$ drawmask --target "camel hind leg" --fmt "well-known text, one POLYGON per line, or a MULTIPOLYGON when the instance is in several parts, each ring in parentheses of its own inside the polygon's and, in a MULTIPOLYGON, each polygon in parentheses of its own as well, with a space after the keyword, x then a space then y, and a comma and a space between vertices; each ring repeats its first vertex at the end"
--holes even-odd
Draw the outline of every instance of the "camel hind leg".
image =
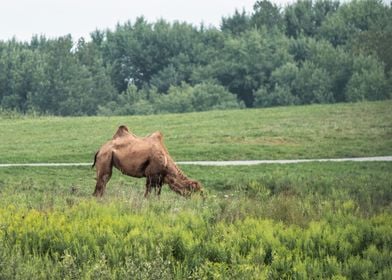
POLYGON ((97 180, 95 188, 93 195, 97 197, 102 197, 105 191, 106 185, 110 179, 112 175, 112 169, 113 165, 112 161, 112 157, 111 153, 110 155, 111 156, 103 154, 105 155, 98 155, 96 159, 96 171, 97 175, 96 180, 97 180))
POLYGON ((153 187, 155 191, 156 194, 157 182, 157 176, 155 175, 150 175, 146 177, 146 187, 144 195, 145 199, 151 192, 153 187))
POLYGON ((156 193, 158 197, 160 196, 163 183, 163 180, 162 175, 159 175, 157 184, 156 189, 156 193))
POLYGON ((144 172, 144 174, 146 178, 146 188, 144 196, 146 198, 151 191, 152 188, 154 188, 155 194, 159 197, 160 195, 162 186, 164 182, 165 171, 167 164, 167 157, 162 153, 158 153, 150 160, 149 160, 144 172))
POLYGON ((146 179, 146 184, 145 189, 144 198, 148 198, 147 197, 151 191, 151 190, 153 186, 152 180, 152 176, 147 176, 146 179))

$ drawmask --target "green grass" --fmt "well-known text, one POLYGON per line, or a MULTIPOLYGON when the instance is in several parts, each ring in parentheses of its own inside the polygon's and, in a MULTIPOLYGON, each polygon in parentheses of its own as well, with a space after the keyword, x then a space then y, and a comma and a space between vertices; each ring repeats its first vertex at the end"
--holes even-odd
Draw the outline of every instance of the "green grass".
MULTIPOLYGON (((0 168, 0 279, 322 279, 388 279, 392 273, 392 162, 324 162, 286 165, 231 166, 227 167, 181 166, 186 174, 201 181, 207 192, 205 200, 197 196, 187 199, 178 196, 165 185, 160 200, 153 195, 148 199, 143 198, 144 180, 127 177, 115 171, 102 200, 93 198, 95 171, 88 167, 40 167, 0 168)), ((101 144, 111 137, 119 124, 127 124, 137 135, 145 135, 155 130, 164 131, 169 150, 176 160, 313 158, 392 155, 392 124, 390 110, 392 102, 367 103, 289 107, 257 110, 221 111, 193 114, 136 117, 30 118, 0 118, 0 159, 1 163, 38 162, 88 162, 101 144)))
POLYGON ((60 118, 55 117, 0 119, 0 162, 5 163, 34 162, 91 162, 95 151, 113 135, 119 125, 125 124, 137 135, 144 136, 156 130, 163 131, 169 151, 176 160, 219 160, 264 159, 327 158, 392 155, 392 101, 349 104, 321 105, 230 111, 217 111, 201 113, 161 115, 157 116, 102 117, 60 118))
MULTIPOLYGON (((287 165, 270 165, 218 167, 186 166, 181 167, 190 177, 199 179, 210 198, 227 196, 247 200, 251 205, 254 197, 263 196, 269 204, 269 198, 287 195, 291 198, 296 198, 301 200, 310 198, 314 201, 332 201, 336 203, 349 200, 353 200, 359 207, 358 211, 367 216, 391 208, 392 194, 392 179, 390 175, 392 171, 392 163, 388 162, 348 163, 311 163, 287 165)), ((17 201, 17 205, 40 209, 62 207, 90 198, 95 186, 95 171, 87 167, 58 167, 54 168, 46 167, 26 167, 22 168, 0 168, 0 205, 7 205, 13 204, 17 201)), ((104 199, 108 201, 115 200, 127 201, 132 198, 139 199, 143 198, 145 180, 133 178, 122 175, 119 171, 115 171, 107 187, 107 191, 104 199)), ((161 197, 176 200, 181 199, 165 186, 161 197)), ((261 207, 256 212, 264 217, 269 217, 261 207)))

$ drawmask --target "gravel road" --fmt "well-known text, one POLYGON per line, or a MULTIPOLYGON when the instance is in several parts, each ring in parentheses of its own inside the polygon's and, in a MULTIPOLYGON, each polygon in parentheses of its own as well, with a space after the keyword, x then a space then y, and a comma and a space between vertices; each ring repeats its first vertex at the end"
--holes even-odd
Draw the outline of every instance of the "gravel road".
MULTIPOLYGON (((282 160, 245 160, 223 161, 180 161, 176 164, 183 165, 188 165, 211 166, 237 166, 265 164, 294 164, 298 163, 319 162, 363 162, 386 161, 392 161, 392 156, 380 156, 376 157, 369 157, 347 158, 318 159, 304 159, 282 160)), ((87 166, 91 166, 93 163, 11 163, 9 164, 5 163, 0 165, 0 169, 2 167, 64 167, 87 166)))

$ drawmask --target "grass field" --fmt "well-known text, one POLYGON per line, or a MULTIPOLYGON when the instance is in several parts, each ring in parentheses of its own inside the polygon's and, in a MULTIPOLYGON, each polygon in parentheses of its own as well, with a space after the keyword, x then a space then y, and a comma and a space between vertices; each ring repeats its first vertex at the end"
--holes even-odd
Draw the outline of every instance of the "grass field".
POLYGON ((2 163, 38 162, 90 162, 97 149, 113 135, 119 125, 125 124, 137 135, 144 136, 156 130, 163 131, 168 148, 175 160, 219 160, 319 158, 392 155, 392 101, 382 102, 329 105, 320 105, 264 109, 229 111, 218 111, 201 113, 161 115, 157 116, 59 118, 55 117, 0 119, 0 154, 2 163))
MULTIPOLYGON (((355 162, 333 163, 324 162, 287 165, 266 165, 229 167, 181 166, 185 173, 201 181, 208 193, 205 201, 197 196, 187 199, 177 196, 165 186, 161 198, 143 199, 144 180, 125 177, 116 170, 103 198, 98 200, 91 196, 95 183, 95 171, 88 167, 0 168, 0 279, 365 279, 391 279, 392 269, 392 162, 355 162)), ((89 162, 100 145, 111 137, 119 124, 127 124, 137 135, 145 135, 155 130, 164 131, 166 143, 175 160, 262 159, 324 158, 392 155, 392 102, 329 105, 234 111, 221 111, 193 114, 133 117, 53 118, 1 117, 0 122, 0 163, 38 162, 89 162)))

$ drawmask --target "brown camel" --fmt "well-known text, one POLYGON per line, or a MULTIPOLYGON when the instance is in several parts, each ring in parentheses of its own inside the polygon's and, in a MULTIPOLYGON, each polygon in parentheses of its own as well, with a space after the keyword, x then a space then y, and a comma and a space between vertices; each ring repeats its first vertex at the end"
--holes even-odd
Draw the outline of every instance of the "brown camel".
POLYGON ((97 182, 93 195, 98 196, 103 196, 107 182, 111 179, 113 165, 124 174, 133 177, 139 178, 146 177, 146 188, 144 197, 147 197, 153 187, 155 189, 155 193, 159 196, 161 192, 162 184, 167 183, 172 190, 181 195, 188 196, 192 193, 198 191, 203 192, 200 182, 187 178, 175 163, 169 154, 163 142, 163 135, 159 132, 155 132, 148 136, 143 138, 138 137, 129 131, 127 127, 122 125, 118 129, 112 139, 103 145, 95 155, 94 162, 92 167, 96 166, 97 178, 97 182))

